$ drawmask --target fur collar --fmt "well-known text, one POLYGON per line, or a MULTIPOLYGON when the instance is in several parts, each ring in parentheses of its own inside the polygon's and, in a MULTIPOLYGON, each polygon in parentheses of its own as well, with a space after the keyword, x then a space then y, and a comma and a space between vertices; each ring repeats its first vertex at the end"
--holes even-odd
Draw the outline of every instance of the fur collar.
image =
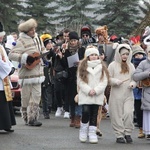
POLYGON ((102 69, 102 65, 100 60, 95 60, 93 61, 88 61, 87 64, 88 65, 87 70, 89 73, 94 75, 101 71, 102 69))

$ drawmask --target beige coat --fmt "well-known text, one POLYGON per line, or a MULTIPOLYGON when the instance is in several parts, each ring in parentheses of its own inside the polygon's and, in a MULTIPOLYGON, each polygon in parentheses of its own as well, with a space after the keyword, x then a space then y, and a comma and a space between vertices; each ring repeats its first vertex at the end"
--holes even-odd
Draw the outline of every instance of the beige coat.
POLYGON ((9 59, 15 61, 20 62, 18 63, 22 66, 19 69, 19 78, 21 82, 21 84, 28 84, 37 83, 41 83, 43 82, 45 78, 43 72, 43 62, 41 58, 41 62, 37 65, 31 70, 30 70, 25 67, 27 58, 27 56, 35 52, 42 53, 46 52, 46 48, 45 50, 42 40, 41 42, 37 35, 33 38, 24 33, 20 33, 19 38, 17 41, 16 46, 10 51, 9 55, 9 59))

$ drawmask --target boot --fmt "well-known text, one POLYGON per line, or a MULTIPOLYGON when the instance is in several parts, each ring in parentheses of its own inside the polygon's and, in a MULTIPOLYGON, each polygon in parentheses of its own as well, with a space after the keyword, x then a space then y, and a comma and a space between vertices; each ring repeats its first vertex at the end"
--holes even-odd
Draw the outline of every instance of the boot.
POLYGON ((75 116, 75 128, 80 128, 80 122, 81 118, 80 120, 81 117, 79 116, 75 116))
POLYGON ((31 122, 31 119, 28 123, 29 126, 34 126, 38 127, 42 125, 42 123, 37 121, 38 120, 32 120, 31 122))
POLYGON ((82 142, 86 142, 87 141, 88 133, 88 128, 89 124, 88 123, 84 124, 86 123, 81 123, 81 124, 79 132, 79 140, 82 142))
POLYGON ((145 134, 143 133, 143 129, 141 127, 139 130, 138 138, 145 138, 145 134))
POLYGON ((70 127, 74 127, 75 125, 75 117, 71 117, 70 127))
POLYGON ((130 135, 125 135, 126 142, 129 143, 133 143, 133 141, 130 135))
POLYGON ((22 118, 23 118, 26 126, 28 124, 28 120, 27 117, 28 119, 27 114, 27 108, 23 107, 20 109, 20 110, 22 118))
POLYGON ((95 126, 89 126, 89 142, 93 144, 96 143, 98 143, 98 138, 96 134, 96 131, 97 127, 95 126))
POLYGON ((44 115, 44 119, 50 119, 49 113, 47 112, 43 113, 44 115))
POLYGON ((31 126, 41 126, 42 124, 42 123, 37 121, 39 116, 39 105, 36 103, 30 103, 27 110, 28 120, 28 125, 31 126))

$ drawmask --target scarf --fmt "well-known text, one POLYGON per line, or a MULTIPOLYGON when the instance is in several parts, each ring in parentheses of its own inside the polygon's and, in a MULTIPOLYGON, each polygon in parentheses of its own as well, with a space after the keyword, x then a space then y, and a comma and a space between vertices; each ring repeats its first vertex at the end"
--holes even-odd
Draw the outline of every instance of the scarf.
POLYGON ((136 68, 139 64, 140 62, 146 59, 145 55, 144 57, 140 59, 141 58, 133 58, 132 61, 135 67, 136 68))
POLYGON ((71 56, 78 52, 79 46, 79 44, 78 44, 74 46, 72 46, 69 42, 68 45, 68 49, 71 55, 71 56))
POLYGON ((98 60, 87 61, 87 65, 92 68, 94 68, 102 62, 98 59, 98 60))

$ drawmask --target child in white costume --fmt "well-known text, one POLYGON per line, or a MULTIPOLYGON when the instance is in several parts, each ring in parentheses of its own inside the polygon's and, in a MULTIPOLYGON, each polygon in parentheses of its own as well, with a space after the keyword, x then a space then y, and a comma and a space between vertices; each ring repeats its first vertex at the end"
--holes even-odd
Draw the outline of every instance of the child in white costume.
POLYGON ((131 135, 133 128, 133 118, 134 104, 134 100, 133 91, 132 89, 136 87, 136 82, 131 79, 132 75, 135 70, 134 66, 131 62, 132 55, 132 51, 129 45, 127 44, 119 44, 116 49, 115 56, 115 60, 108 66, 108 70, 110 75, 110 80, 111 88, 109 102, 109 110, 111 121, 112 126, 114 130, 116 137, 116 142, 119 143, 125 143, 125 139, 127 143, 131 143, 133 142, 131 136, 131 135))
POLYGON ((81 142, 85 142, 87 141, 87 137, 89 134, 89 142, 92 143, 97 143, 98 139, 96 134, 97 124, 97 119, 98 109, 100 105, 103 105, 104 96, 104 92, 108 82, 108 73, 106 68, 102 65, 102 61, 99 58, 99 52, 97 48, 92 46, 88 46, 85 52, 85 57, 78 67, 77 84, 79 88, 78 95, 78 104, 83 106, 82 107, 82 116, 81 125, 79 133, 79 138, 81 142))

